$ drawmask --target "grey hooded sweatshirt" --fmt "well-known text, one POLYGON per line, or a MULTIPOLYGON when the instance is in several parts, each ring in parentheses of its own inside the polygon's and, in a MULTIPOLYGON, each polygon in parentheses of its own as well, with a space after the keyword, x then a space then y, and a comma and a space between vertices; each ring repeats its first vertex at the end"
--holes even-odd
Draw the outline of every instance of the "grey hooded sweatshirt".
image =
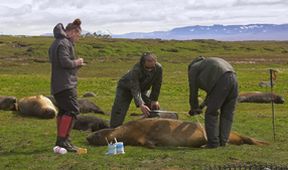
POLYGON ((51 94, 53 95, 67 89, 76 88, 77 88, 77 73, 78 67, 76 64, 75 60, 76 58, 74 50, 74 45, 66 36, 66 34, 63 25, 60 23, 54 27, 53 31, 55 40, 52 44, 49 49, 49 59, 51 63, 51 94))

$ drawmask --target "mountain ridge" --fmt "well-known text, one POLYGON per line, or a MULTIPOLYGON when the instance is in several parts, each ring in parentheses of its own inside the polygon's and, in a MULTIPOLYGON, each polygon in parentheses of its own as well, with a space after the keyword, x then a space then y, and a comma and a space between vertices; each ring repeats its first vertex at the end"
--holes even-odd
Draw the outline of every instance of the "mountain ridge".
POLYGON ((180 27, 174 28, 168 31, 158 31, 143 33, 145 32, 134 32, 123 34, 112 34, 112 38, 118 38, 139 39, 162 39, 169 40, 173 39, 178 40, 206 39, 210 39, 230 41, 247 40, 279 40, 283 41, 288 40, 288 24, 258 24, 236 25, 226 25, 216 24, 209 26, 203 26, 199 25, 191 26, 180 27))

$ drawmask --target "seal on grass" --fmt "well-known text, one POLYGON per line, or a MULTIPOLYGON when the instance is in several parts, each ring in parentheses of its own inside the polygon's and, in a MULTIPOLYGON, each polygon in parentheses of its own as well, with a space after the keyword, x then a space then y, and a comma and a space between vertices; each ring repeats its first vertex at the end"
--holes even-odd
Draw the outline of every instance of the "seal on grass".
POLYGON ((74 123, 73 128, 73 129, 85 131, 92 131, 92 132, 107 128, 109 128, 108 122, 104 120, 95 116, 85 115, 77 115, 77 117, 74 123))
POLYGON ((238 102, 242 102, 257 103, 271 103, 272 99, 274 103, 279 104, 283 104, 285 101, 283 97, 274 93, 270 93, 254 92, 246 92, 248 93, 243 93, 239 94, 238 98, 238 102))
MULTIPOLYGON (((156 119, 153 118, 149 119, 143 119, 139 120, 131 121, 116 128, 104 129, 100 130, 89 135, 87 139, 90 145, 97 145, 95 146, 107 145, 106 139, 111 142, 115 138, 119 141, 123 142, 126 145, 143 146, 153 148, 157 146, 190 147, 200 147, 207 143, 205 131, 200 123, 191 122, 187 122, 179 120, 167 119, 156 119)), ((229 143, 231 144, 240 145, 244 144, 259 145, 268 145, 268 142, 261 141, 245 136, 239 134, 235 132, 230 132, 229 143)))
POLYGON ((15 105, 17 101, 17 98, 13 96, 0 96, 0 110, 3 110, 14 111, 16 110, 15 105))
POLYGON ((21 98, 17 103, 17 109, 20 113, 20 114, 25 116, 29 116, 46 119, 50 119, 55 117, 58 111, 57 110, 53 103, 52 104, 51 100, 46 97, 42 95, 38 95, 36 96, 32 96, 21 98))
MULTIPOLYGON (((83 99, 77 99, 79 105, 80 111, 80 113, 92 113, 105 114, 105 113, 101 108, 91 101, 85 98, 81 98, 83 99)), ((56 107, 58 107, 57 103, 56 102, 56 101, 53 96, 47 96, 56 107)))

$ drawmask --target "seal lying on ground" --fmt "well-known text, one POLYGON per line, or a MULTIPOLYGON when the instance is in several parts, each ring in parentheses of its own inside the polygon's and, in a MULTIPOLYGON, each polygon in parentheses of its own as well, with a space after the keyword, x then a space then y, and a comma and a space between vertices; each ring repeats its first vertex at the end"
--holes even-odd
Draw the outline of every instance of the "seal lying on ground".
POLYGON ((0 96, 0 110, 5 110, 14 111, 16 110, 15 105, 17 101, 16 97, 12 96, 0 96))
POLYGON ((243 102, 260 103, 271 103, 271 101, 272 99, 274 103, 279 104, 283 104, 285 100, 284 99, 283 97, 273 93, 269 93, 255 92, 249 92, 247 93, 243 93, 239 94, 238 98, 238 102, 243 102))
POLYGON ((25 116, 30 116, 47 119, 54 118, 58 112, 53 103, 46 97, 42 95, 37 95, 39 96, 35 96, 25 97, 21 99, 17 102, 17 109, 20 113, 21 114, 25 116))
MULTIPOLYGON (((186 122, 178 120, 166 119, 143 119, 139 120, 131 121, 116 128, 107 129, 103 129, 93 133, 86 138, 90 145, 95 145, 99 146, 103 145, 107 145, 106 139, 111 142, 115 138, 119 141, 123 142, 126 145, 143 146, 151 148, 158 146, 172 146, 179 147, 177 146, 188 147, 200 147, 207 143, 205 132, 201 124, 193 122, 186 122)), ((231 144, 240 145, 244 144, 259 145, 268 145, 267 142, 257 140, 249 137, 243 136, 235 132, 230 132, 229 143, 231 144)))
POLYGON ((103 110, 91 101, 87 99, 78 99, 78 101, 80 108, 80 113, 94 113, 105 114, 103 110))
MULTIPOLYGON (((105 114, 105 112, 99 107, 91 101, 87 99, 78 99, 79 106, 80 110, 80 113, 94 113, 105 114)), ((58 106, 56 102, 56 101, 53 96, 47 96, 47 99, 48 97, 57 108, 58 106)))
POLYGON ((89 116, 91 115, 86 116, 82 115, 78 115, 74 123, 73 128, 73 129, 86 131, 89 130, 93 132, 96 131, 107 128, 109 128, 108 122, 104 120, 95 116, 89 116))

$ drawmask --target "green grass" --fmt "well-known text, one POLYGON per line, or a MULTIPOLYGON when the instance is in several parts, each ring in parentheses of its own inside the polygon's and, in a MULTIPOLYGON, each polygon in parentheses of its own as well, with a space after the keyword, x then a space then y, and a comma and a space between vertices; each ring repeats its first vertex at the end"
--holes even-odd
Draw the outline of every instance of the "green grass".
MULTIPOLYGON (((269 146, 261 147, 245 145, 239 146, 230 145, 224 148, 209 150, 194 148, 181 148, 161 147, 154 149, 139 147, 125 146, 125 155, 106 156, 107 147, 95 147, 89 146, 85 139, 89 132, 72 131, 73 144, 88 148, 88 155, 77 155, 70 153, 63 155, 56 155, 51 151, 56 137, 56 127, 55 120, 41 120, 33 118, 21 117, 16 113, 8 111, 0 111, 0 169, 190 169, 198 165, 220 165, 243 162, 268 163, 283 165, 288 165, 288 146, 287 131, 288 127, 287 104, 275 105, 276 121, 276 141, 273 140, 271 113, 271 104, 246 104, 242 103, 237 105, 233 126, 233 130, 245 135, 271 142, 269 146)), ((198 55, 223 57, 232 63, 237 72, 240 91, 267 91, 271 90, 257 86, 260 81, 268 81, 268 68, 276 68, 280 70, 274 91, 287 99, 288 95, 287 76, 288 46, 287 42, 262 41, 258 42, 222 42, 211 40, 179 41, 113 39, 107 40, 84 38, 77 45, 77 54, 89 63, 79 71, 79 83, 78 90, 79 96, 88 91, 94 92, 96 96, 92 100, 106 112, 110 112, 118 79, 130 69, 138 61, 140 53, 147 50, 155 52, 164 69, 164 78, 159 100, 162 109, 177 111, 181 120, 196 122, 197 118, 186 116, 189 109, 188 96, 187 67, 190 61, 198 55)), ((0 95, 6 95, 20 97, 42 94, 50 95, 50 65, 48 61, 47 51, 53 38, 45 37, 30 37, 20 38, 5 36, 0 36, 0 95)), ((125 120, 126 121, 132 120, 128 113, 134 112, 141 113, 132 103, 125 120)), ((105 115, 98 115, 105 120, 110 118, 105 115)), ((204 99, 205 93, 201 91, 201 95, 204 99)))

